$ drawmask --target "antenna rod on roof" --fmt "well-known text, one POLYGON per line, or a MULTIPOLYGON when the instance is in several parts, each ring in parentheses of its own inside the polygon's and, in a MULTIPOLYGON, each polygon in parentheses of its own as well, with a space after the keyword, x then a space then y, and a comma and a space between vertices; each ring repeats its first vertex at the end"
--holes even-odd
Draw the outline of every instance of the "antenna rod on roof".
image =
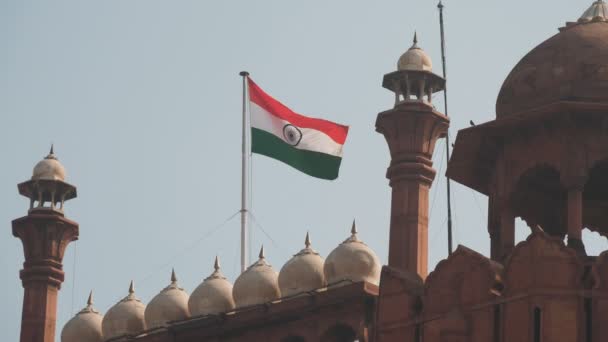
MULTIPOLYGON (((444 112, 446 116, 449 116, 448 111, 447 84, 447 75, 445 45, 444 20, 443 13, 444 6, 440 0, 437 6, 439 10, 440 31, 441 39, 441 46, 442 64, 443 78, 446 79, 446 83, 444 91, 444 112)), ((447 195, 447 207, 448 239, 448 254, 451 255, 453 250, 452 243, 452 224, 451 201, 450 179, 446 177, 447 195)), ((449 127, 446 136, 446 162, 449 162, 450 156, 450 146, 449 127)))

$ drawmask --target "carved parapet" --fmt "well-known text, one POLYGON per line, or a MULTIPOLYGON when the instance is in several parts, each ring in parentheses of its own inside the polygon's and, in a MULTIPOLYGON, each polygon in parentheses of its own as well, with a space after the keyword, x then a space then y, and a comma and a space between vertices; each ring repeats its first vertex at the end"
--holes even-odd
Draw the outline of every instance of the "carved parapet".
POLYGON ((525 240, 517 245, 505 263, 505 295, 510 296, 530 291, 530 289, 545 289, 578 290, 583 288, 582 282, 584 271, 583 263, 574 250, 567 248, 561 239, 552 237, 541 231, 535 231, 525 240))
POLYGON ((424 306, 424 317, 433 317, 446 314, 454 310, 464 310, 482 304, 490 302, 498 295, 502 288, 502 282, 503 266, 464 246, 460 246, 446 259, 439 262, 434 271, 430 273, 425 283, 424 306))
POLYGON ((388 342, 408 340, 414 340, 416 335, 418 315, 422 309, 421 304, 421 297, 423 293, 423 280, 416 274, 412 272, 405 272, 389 266, 384 266, 382 270, 378 302, 376 336, 376 341, 381 342, 388 342))

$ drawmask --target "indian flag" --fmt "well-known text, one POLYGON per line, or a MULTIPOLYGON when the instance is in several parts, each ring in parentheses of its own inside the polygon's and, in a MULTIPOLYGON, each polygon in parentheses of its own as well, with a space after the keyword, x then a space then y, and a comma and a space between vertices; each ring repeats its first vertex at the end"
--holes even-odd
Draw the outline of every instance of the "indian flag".
POLYGON ((338 176, 342 157, 342 151, 348 132, 348 126, 337 124, 326 120, 307 117, 294 112, 267 94, 248 77, 248 83, 250 103, 252 152, 264 155, 281 161, 311 176, 334 181, 338 176))

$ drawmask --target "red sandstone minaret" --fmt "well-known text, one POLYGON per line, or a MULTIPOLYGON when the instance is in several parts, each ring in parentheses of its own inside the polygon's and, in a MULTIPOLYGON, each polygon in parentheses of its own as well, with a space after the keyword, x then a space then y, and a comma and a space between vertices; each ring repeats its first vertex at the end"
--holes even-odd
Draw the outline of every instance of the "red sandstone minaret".
POLYGON ((76 188, 65 182, 65 170, 55 156, 52 147, 49 155, 35 166, 31 180, 25 182, 18 185, 19 193, 30 199, 30 207, 28 215, 17 219, 12 222, 13 236, 20 238, 23 244, 25 260, 20 276, 24 289, 24 295, 20 342, 55 342, 55 333, 58 292, 64 279, 64 273, 62 269, 62 260, 68 243, 78 238, 78 224, 65 218, 63 212, 64 202, 76 197, 76 188))
POLYGON ((433 73, 431 60, 425 52, 417 46, 417 40, 414 36, 414 45, 398 60, 398 70, 384 76, 383 87, 395 92, 395 103, 394 108, 379 114, 376 123, 376 130, 384 135, 390 149, 391 161, 387 174, 392 190, 389 255, 388 266, 403 271, 417 273, 422 279, 426 278, 428 270, 428 194, 436 173, 432 166, 432 156, 437 139, 445 136, 449 125, 449 118, 436 111, 431 102, 433 93, 444 90, 445 80, 433 73))

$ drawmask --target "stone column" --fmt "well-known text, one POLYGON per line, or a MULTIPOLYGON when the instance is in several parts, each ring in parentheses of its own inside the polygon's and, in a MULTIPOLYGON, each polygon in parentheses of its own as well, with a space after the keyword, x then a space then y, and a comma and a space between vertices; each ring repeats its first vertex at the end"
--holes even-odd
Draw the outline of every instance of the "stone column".
POLYGON ((580 255, 586 255, 585 247, 582 241, 583 217, 583 186, 575 186, 568 189, 567 200, 567 220, 568 246, 576 250, 580 255))
POLYGON ((511 209, 507 205, 501 209, 500 224, 500 259, 503 263, 512 252, 515 244, 515 218, 511 209))
POLYGON ((27 216, 12 221, 13 236, 20 238, 23 244, 25 259, 20 275, 24 289, 24 296, 21 326, 20 342, 55 342, 55 332, 57 308, 57 298, 58 292, 64 279, 64 273, 62 269, 62 262, 65 250, 69 242, 76 240, 78 236, 78 224, 65 218, 62 214, 56 211, 40 209, 31 211, 27 216))
POLYGON ((491 259, 495 261, 501 261, 502 256, 501 247, 502 244, 501 239, 500 229, 501 225, 500 218, 500 210, 498 210, 494 196, 490 194, 488 197, 488 232, 490 236, 491 242, 491 259))
POLYGON ((389 254, 389 260, 388 265, 395 268, 416 273, 423 279, 428 275, 428 213, 429 191, 436 173, 432 166, 432 157, 436 141, 441 137, 445 136, 450 120, 442 114, 434 111, 433 107, 425 103, 417 102, 408 102, 400 105, 391 110, 379 113, 376 123, 376 130, 384 135, 388 144, 391 156, 391 161, 387 173, 392 191, 389 254))
POLYGON ((567 206, 568 238, 582 240, 582 189, 578 188, 573 188, 568 190, 567 202, 567 206))

